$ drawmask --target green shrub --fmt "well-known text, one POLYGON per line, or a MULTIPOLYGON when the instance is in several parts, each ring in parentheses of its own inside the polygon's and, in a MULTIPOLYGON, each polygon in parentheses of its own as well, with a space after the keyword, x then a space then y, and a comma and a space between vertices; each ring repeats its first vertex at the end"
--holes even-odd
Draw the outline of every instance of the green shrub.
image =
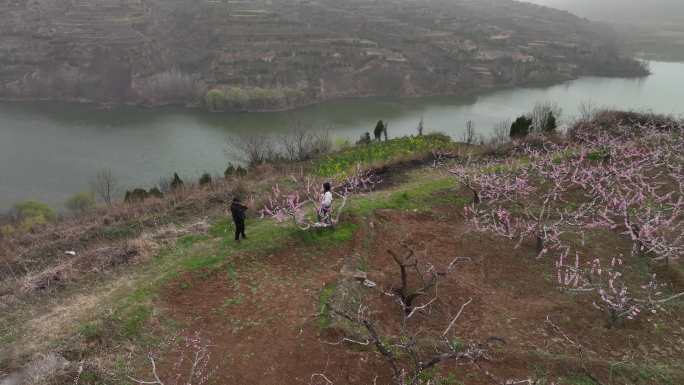
POLYGON ((13 226, 9 224, 1 226, 0 227, 0 238, 3 237, 7 237, 11 236, 16 232, 16 228, 13 226))
POLYGON ((210 174, 205 172, 205 173, 202 174, 199 180, 199 185, 202 186, 208 185, 212 183, 212 178, 210 174))
POLYGON ((358 141, 355 143, 358 145, 366 145, 371 143, 372 141, 371 136, 369 132, 365 132, 367 133, 362 134, 358 141))
POLYGON ((149 195, 147 191, 141 188, 137 188, 131 191, 126 191, 125 197, 124 200, 125 203, 134 203, 141 202, 145 200, 149 197, 149 195))
POLYGON ((205 103, 208 109, 212 111, 220 111, 226 109, 226 96, 225 92, 219 89, 211 89, 206 93, 205 98, 205 103))
POLYGON ((149 190, 148 195, 151 197, 162 199, 164 195, 161 190, 157 187, 154 187, 149 190))
POLYGON ((20 233, 32 231, 35 227, 44 225, 55 220, 56 216, 55 212, 47 205, 43 203, 35 201, 26 201, 15 204, 13 208, 13 213, 16 221, 16 225, 12 227, 12 226, 3 227, 2 231, 3 235, 8 236, 15 232, 20 232, 20 233))
POLYGON ((526 137, 530 133, 531 127, 533 122, 532 119, 525 116, 519 116, 511 126, 510 133, 510 138, 521 138, 526 137))
POLYGON ((36 201, 24 201, 14 205, 14 210, 19 219, 36 219, 41 218, 48 222, 56 220, 56 215, 54 211, 46 204, 36 201))
POLYGON ((45 225, 49 222, 44 216, 40 215, 39 216, 29 217, 24 219, 20 222, 18 227, 18 231, 23 233, 31 231, 37 227, 45 225))
POLYGON ((231 164, 230 163, 224 172, 224 178, 228 179, 234 175, 236 171, 236 168, 231 164))
POLYGON ((75 213, 83 213, 88 211, 94 208, 96 204, 95 195, 91 192, 82 192, 74 195, 68 199, 65 203, 65 207, 69 210, 75 213))
POLYGON ((248 175, 247 174, 247 169, 243 168, 242 166, 238 166, 235 170, 235 175, 240 177, 248 175))
POLYGON ((272 108, 292 104, 305 96, 304 92, 296 89, 279 87, 277 88, 262 88, 258 87, 252 88, 229 87, 225 92, 220 90, 210 90, 205 98, 207 106, 211 109, 218 110, 229 108, 235 110, 244 110, 252 108, 272 108))
POLYGON ((610 157, 610 152, 606 149, 598 149, 587 154, 587 159, 591 161, 604 161, 609 159, 610 157))
POLYGON ((240 110, 250 107, 249 106, 250 97, 248 92, 240 88, 236 87, 231 87, 226 91, 225 96, 226 103, 230 108, 240 110))

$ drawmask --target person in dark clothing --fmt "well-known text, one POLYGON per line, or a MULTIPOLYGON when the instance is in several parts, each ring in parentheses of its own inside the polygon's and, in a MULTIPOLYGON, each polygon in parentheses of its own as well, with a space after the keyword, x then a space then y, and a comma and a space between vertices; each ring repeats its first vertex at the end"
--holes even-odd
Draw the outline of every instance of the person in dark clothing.
POLYGON ((376 141, 380 141, 383 133, 384 133, 385 129, 385 125, 381 119, 377 124, 374 130, 374 136, 376 141))
POLYGON ((243 205, 238 197, 235 197, 232 202, 230 208, 233 220, 235 224, 235 240, 239 242, 241 235, 243 239, 246 239, 245 230, 245 222, 247 206, 243 205))

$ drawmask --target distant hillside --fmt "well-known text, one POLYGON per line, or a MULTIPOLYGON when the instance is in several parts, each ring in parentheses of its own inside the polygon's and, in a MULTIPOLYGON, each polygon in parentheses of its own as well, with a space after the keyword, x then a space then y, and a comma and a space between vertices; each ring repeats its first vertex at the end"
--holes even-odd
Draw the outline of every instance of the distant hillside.
POLYGON ((681 0, 657 0, 649 1, 627 0, 529 0, 535 3, 564 9, 583 17, 595 20, 612 23, 617 32, 621 35, 629 51, 639 56, 650 59, 673 61, 684 61, 684 6, 681 0))
POLYGON ((506 0, 420 0, 416 1, 314 0, 201 1, 191 0, 0 0, 0 97, 7 99, 50 99, 157 105, 162 104, 204 104, 213 109, 277 109, 334 98, 381 95, 415 96, 441 94, 462 94, 495 87, 565 80, 585 74, 627 76, 644 74, 634 61, 622 59, 614 39, 601 27, 562 11, 506 0))

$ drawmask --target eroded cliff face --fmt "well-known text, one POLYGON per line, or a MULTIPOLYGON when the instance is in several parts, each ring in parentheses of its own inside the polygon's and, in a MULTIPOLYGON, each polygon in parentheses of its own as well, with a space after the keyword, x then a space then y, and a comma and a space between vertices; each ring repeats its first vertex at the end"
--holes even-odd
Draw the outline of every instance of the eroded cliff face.
POLYGON ((642 71, 633 61, 619 58, 615 42, 589 22, 560 11, 506 0, 382 0, 329 0, 307 1, 283 0, 0 0, 0 99, 51 99, 113 103, 159 104, 169 103, 196 104, 205 101, 208 90, 219 89, 227 99, 223 107, 253 109, 281 108, 333 98, 378 95, 409 96, 464 93, 500 86, 569 79, 584 74, 640 75, 642 71))

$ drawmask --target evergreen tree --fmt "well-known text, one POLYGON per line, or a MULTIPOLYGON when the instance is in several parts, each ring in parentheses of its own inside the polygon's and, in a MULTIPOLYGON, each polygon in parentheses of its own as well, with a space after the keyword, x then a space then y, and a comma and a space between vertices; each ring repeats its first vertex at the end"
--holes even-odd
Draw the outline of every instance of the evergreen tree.
POLYGON ((552 112, 548 114, 548 116, 545 123, 543 128, 543 132, 548 133, 554 132, 556 130, 557 126, 557 122, 556 118, 552 112))
POLYGON ((232 163, 231 162, 224 172, 224 177, 227 179, 231 177, 235 174, 236 170, 232 163))
POLYGON ((241 177, 247 175, 247 169, 243 168, 242 166, 238 166, 235 170, 235 175, 241 177))
POLYGON ((154 187, 149 190, 148 195, 151 197, 155 197, 160 199, 163 198, 164 195, 158 187, 154 187))
POLYGON ((141 202, 148 198, 149 196, 148 192, 146 190, 139 188, 137 188, 131 191, 126 191, 125 197, 124 200, 125 203, 134 203, 141 202))
POLYGON ((529 134, 532 123, 532 119, 529 118, 523 115, 519 117, 515 120, 511 126, 510 133, 510 138, 521 138, 525 137, 529 134))
POLYGON ((202 174, 199 180, 199 184, 200 186, 204 186, 212 183, 212 178, 210 174, 205 172, 205 173, 202 174))
POLYGON ((183 181, 182 181, 177 173, 174 173, 174 176, 172 181, 170 185, 171 189, 174 190, 178 189, 183 187, 183 181))

